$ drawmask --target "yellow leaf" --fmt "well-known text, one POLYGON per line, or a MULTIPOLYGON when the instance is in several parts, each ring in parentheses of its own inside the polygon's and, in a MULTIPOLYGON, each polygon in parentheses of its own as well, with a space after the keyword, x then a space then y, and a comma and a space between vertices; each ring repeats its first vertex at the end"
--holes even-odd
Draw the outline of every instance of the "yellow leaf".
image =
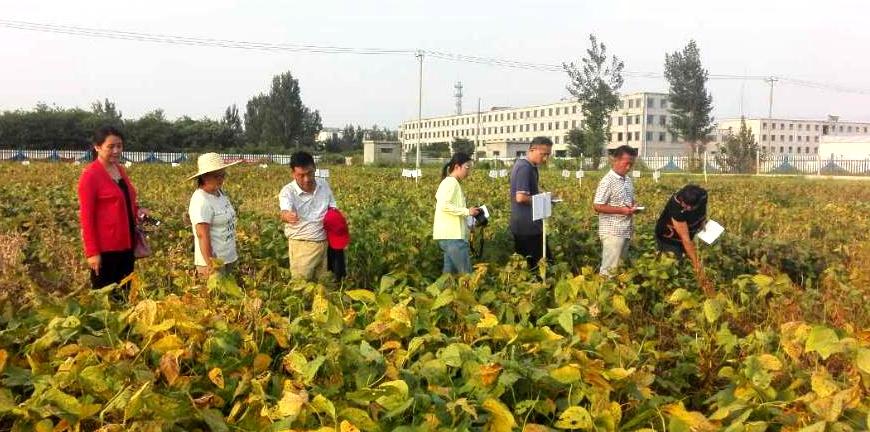
POLYGON ((591 416, 585 408, 578 406, 572 406, 563 411, 554 425, 556 428, 563 429, 591 429, 593 425, 591 416))
POLYGON ((304 390, 296 390, 293 386, 291 381, 285 380, 282 398, 279 400, 276 409, 277 418, 284 418, 289 417, 294 420, 300 413, 304 404, 308 402, 308 393, 304 390))
POLYGON ((551 431, 551 429, 543 425, 531 423, 528 423, 523 427, 522 432, 547 432, 551 431))
POLYGON ((614 310, 621 316, 625 317, 630 316, 631 312, 626 303, 625 298, 621 295, 613 295, 612 301, 612 305, 614 310))
POLYGON ((410 312, 408 307, 402 304, 398 304, 391 308, 389 314, 390 318, 407 326, 411 326, 410 312))
POLYGON ((223 374, 220 368, 215 367, 208 372, 208 376, 212 383, 214 383, 218 388, 223 389, 225 384, 223 374))
POLYGON ((8 358, 8 354, 6 350, 4 349, 0 349, 0 372, 2 372, 5 368, 6 363, 8 358))
POLYGON ((636 369, 635 368, 631 368, 627 370, 623 368, 619 367, 620 368, 612 368, 604 372, 605 377, 611 380, 617 381, 624 379, 634 373, 636 369))
POLYGON ((692 431, 705 432, 710 432, 717 431, 718 427, 708 419, 701 413, 693 411, 689 411, 683 406, 682 402, 678 402, 665 407, 665 411, 673 418, 675 418, 689 427, 692 431))
POLYGON ((373 303, 377 300, 375 294, 371 291, 363 289, 357 289, 353 290, 345 291, 345 294, 349 296, 352 300, 360 301, 366 303, 373 303))
POLYGON ((342 432, 360 432, 360 430, 355 426, 351 423, 346 420, 342 420, 340 424, 339 431, 342 432))
POLYGON ((325 323, 328 319, 329 303, 325 297, 318 293, 315 296, 312 302, 311 316, 313 321, 321 323, 325 323))
POLYGON ((491 328, 497 325, 498 321, 495 315, 491 313, 489 309, 485 306, 481 305, 477 305, 474 309, 481 315, 481 320, 476 324, 477 328, 491 328))
POLYGON ((782 364, 780 360, 776 357, 770 354, 763 354, 758 357, 758 359, 764 369, 772 371, 778 371, 782 368, 782 364))
POLYGON ((550 371, 550 376, 559 382, 565 384, 570 384, 577 381, 581 378, 581 373, 580 369, 577 365, 569 364, 550 371))
POLYGON ((262 372, 268 369, 271 363, 272 359, 268 354, 258 353, 253 362, 253 368, 256 373, 262 372))
POLYGON ((515 420, 510 410, 500 401, 494 398, 487 398, 482 404, 483 409, 490 413, 490 417, 484 429, 489 432, 511 432, 517 425, 515 420))
POLYGON ((151 345, 151 349, 161 352, 166 352, 182 348, 184 347, 184 343, 182 341, 176 334, 170 334, 163 337, 151 345))
POLYGON ((839 390, 838 386, 831 378, 827 370, 821 369, 814 372, 811 377, 811 385, 812 389, 819 397, 824 398, 839 390))

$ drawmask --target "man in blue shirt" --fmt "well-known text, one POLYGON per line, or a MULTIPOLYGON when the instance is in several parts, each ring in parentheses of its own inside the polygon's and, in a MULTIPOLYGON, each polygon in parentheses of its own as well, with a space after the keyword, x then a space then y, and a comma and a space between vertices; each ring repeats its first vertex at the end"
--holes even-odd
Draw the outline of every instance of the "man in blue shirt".
POLYGON ((529 268, 535 268, 542 257, 543 239, 543 226, 541 220, 532 221, 532 196, 540 192, 538 184, 539 179, 538 166, 546 163, 552 151, 553 142, 549 138, 540 136, 532 140, 528 151, 525 157, 517 159, 513 166, 510 179, 510 196, 511 206, 510 229, 514 239, 515 252, 526 258, 529 268))

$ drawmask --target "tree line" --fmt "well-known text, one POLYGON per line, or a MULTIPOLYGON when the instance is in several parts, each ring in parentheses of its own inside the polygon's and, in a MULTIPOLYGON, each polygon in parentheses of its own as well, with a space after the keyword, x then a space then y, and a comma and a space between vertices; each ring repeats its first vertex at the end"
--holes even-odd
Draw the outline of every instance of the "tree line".
POLYGON ((247 103, 243 115, 235 104, 227 107, 222 118, 217 120, 208 118, 195 119, 187 116, 169 120, 162 109, 156 109, 137 118, 125 118, 114 102, 108 99, 94 102, 89 109, 56 107, 41 103, 31 110, 7 111, 0 113, 0 148, 31 149, 85 149, 89 147, 90 136, 97 127, 108 124, 121 128, 126 134, 125 149, 131 151, 146 151, 169 152, 211 150, 230 152, 278 152, 304 148, 311 150, 317 147, 316 137, 323 127, 319 112, 304 105, 301 99, 299 83, 289 71, 274 77, 268 90, 251 98, 247 103))

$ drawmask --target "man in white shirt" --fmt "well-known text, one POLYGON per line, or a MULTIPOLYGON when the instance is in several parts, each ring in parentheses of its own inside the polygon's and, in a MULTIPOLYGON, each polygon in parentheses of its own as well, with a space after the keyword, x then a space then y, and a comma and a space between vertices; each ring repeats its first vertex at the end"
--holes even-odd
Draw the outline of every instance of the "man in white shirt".
POLYGON ((639 210, 637 207, 632 179, 628 174, 633 166, 638 151, 626 144, 613 150, 612 168, 599 182, 593 202, 593 209, 598 213, 599 225, 599 234, 602 244, 602 261, 599 274, 606 275, 627 258, 630 240, 634 231, 633 216, 639 210))
POLYGON ((292 155, 290 165, 295 179, 283 187, 279 195, 280 217, 285 224, 285 234, 288 238, 290 268, 293 277, 308 280, 314 280, 327 272, 327 240, 323 225, 324 216, 330 207, 338 208, 329 185, 325 179, 315 177, 316 166, 312 155, 306 152, 297 152, 292 155))

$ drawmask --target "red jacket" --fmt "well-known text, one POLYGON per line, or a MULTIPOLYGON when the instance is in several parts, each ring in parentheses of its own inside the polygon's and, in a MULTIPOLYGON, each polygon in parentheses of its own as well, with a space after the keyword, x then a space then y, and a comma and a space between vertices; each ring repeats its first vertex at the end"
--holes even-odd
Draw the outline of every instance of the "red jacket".
MULTIPOLYGON (((86 166, 79 180, 78 189, 78 194, 80 209, 79 215, 85 256, 90 257, 104 252, 130 250, 133 245, 128 224, 128 216, 126 212, 124 195, 118 185, 99 161, 95 161, 86 166)), ((123 180, 127 185, 132 209, 135 221, 138 210, 136 192, 125 171, 124 167, 119 165, 118 168, 123 180)))

